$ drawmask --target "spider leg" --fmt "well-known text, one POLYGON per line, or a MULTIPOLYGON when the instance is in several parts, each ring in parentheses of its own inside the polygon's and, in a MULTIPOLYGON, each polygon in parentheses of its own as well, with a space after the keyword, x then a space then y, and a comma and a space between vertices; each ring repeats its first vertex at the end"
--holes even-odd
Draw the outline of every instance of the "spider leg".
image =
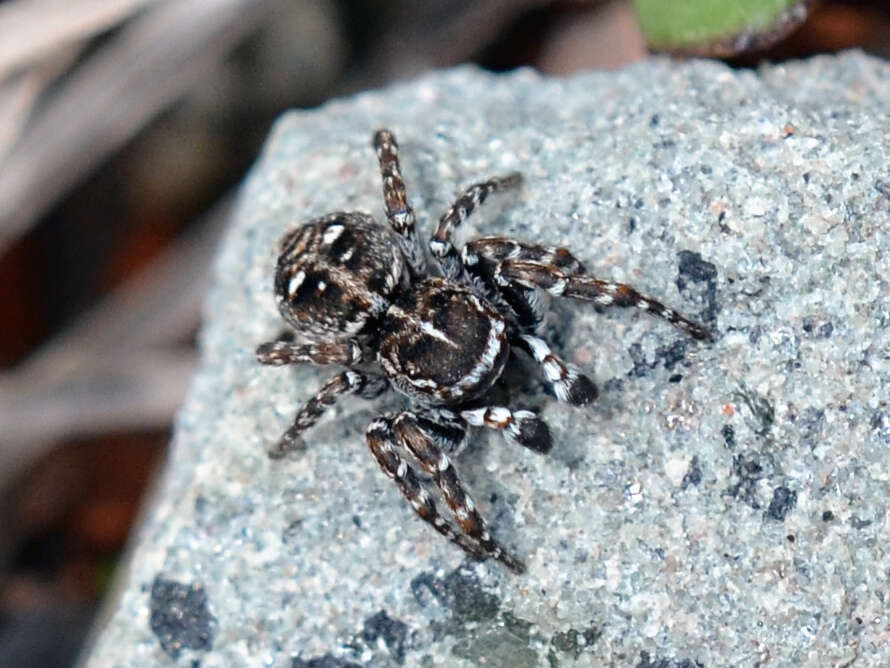
MULTIPOLYGON (((404 480, 408 478, 409 468, 405 462, 399 462, 395 471, 395 477, 417 513, 433 525, 440 532, 475 557, 492 557, 504 564, 508 569, 518 574, 525 571, 525 565, 511 554, 492 537, 484 520, 476 508, 475 503, 458 477, 449 458, 436 444, 436 437, 430 433, 436 431, 435 423, 408 412, 402 412, 393 419, 391 424, 394 435, 416 458, 424 470, 431 475, 463 533, 459 535, 451 529, 452 535, 446 534, 442 527, 448 526, 441 517, 433 516, 429 520, 425 515, 427 506, 425 498, 414 496, 415 500, 423 500, 415 504, 404 480)), ((387 466, 375 452, 385 471, 392 468, 392 462, 387 466)), ((369 444, 371 439, 369 430, 369 444)))
POLYGON ((544 339, 532 334, 523 334, 510 341, 524 350, 536 361, 543 371, 545 379, 558 400, 574 405, 582 405, 587 404, 594 400, 598 394, 595 384, 575 366, 565 362, 554 353, 544 339))
POLYGON ((470 241, 461 251, 461 260, 466 270, 474 279, 482 284, 487 295, 497 297, 498 303, 505 303, 514 314, 523 332, 540 332, 545 320, 548 300, 538 289, 524 287, 516 282, 499 282, 495 280, 495 270, 501 262, 508 260, 526 260, 558 268, 567 274, 580 275, 586 271, 583 264, 565 248, 539 245, 504 237, 484 237, 470 241))
POLYGON ((402 247, 416 275, 425 275, 426 261, 421 243, 416 234, 416 221, 414 211, 408 202, 406 188, 400 169, 398 154, 398 145, 394 136, 389 130, 381 129, 374 134, 373 143, 378 159, 382 178, 386 215, 391 225, 402 241, 402 247))
POLYGON ((503 431, 507 438, 538 453, 545 454, 551 450, 553 444, 548 426, 538 415, 531 411, 525 410, 518 410, 514 411, 506 407, 498 406, 490 406, 460 411, 460 416, 471 426, 483 427, 503 431))
POLYGON ((521 183, 521 176, 518 172, 500 176, 469 186, 441 217, 429 243, 430 251, 442 270, 445 278, 458 281, 464 278, 464 269, 452 240, 455 229, 470 216, 476 207, 484 202, 489 195, 495 192, 518 187, 521 183))
MULTIPOLYGON (((369 448, 386 475, 395 481, 403 495, 419 517, 428 523, 439 533, 457 545, 474 558, 479 559, 496 555, 493 551, 487 549, 485 544, 469 536, 454 529, 439 512, 434 502, 421 484, 413 468, 398 454, 391 418, 379 418, 370 424, 365 434, 369 448)), ((525 566, 510 557, 510 563, 503 562, 515 572, 522 572, 525 566)))
POLYGON ((260 363, 278 366, 289 364, 310 363, 319 365, 336 364, 341 364, 345 366, 353 366, 360 363, 363 357, 362 348, 355 339, 342 342, 311 344, 297 344, 282 340, 271 341, 260 345, 256 350, 256 357, 260 363))
POLYGON ((349 369, 331 378, 315 395, 307 401, 297 414, 291 427, 283 434, 274 448, 268 452, 272 459, 279 459, 294 451, 302 449, 303 445, 301 435, 315 424, 327 409, 335 403, 340 396, 349 393, 358 394, 364 398, 374 398, 384 392, 388 386, 388 382, 381 376, 349 369))
POLYGON ((584 265, 566 248, 533 244, 506 237, 482 237, 470 241, 462 251, 462 258, 465 265, 475 265, 479 258, 489 262, 496 263, 507 260, 518 260, 536 262, 555 267, 570 275, 580 275, 586 272, 584 265))
POLYGON ((496 267, 494 276, 497 283, 506 283, 515 282, 527 288, 542 288, 552 295, 572 298, 591 302, 603 306, 634 307, 647 311, 671 323, 698 340, 712 340, 712 333, 704 326, 665 306, 656 300, 640 293, 628 285, 587 276, 573 276, 555 267, 527 261, 513 260, 505 260, 496 267))

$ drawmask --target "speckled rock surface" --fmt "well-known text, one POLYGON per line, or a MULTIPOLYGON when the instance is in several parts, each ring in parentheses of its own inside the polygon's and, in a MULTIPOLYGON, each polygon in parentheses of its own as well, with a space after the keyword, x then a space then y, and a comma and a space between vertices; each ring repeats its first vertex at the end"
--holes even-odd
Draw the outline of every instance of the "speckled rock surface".
POLYGON ((177 425, 169 467, 135 548, 124 589, 85 662, 90 666, 512 666, 890 666, 888 499, 890 492, 890 93, 888 64, 855 53, 740 73, 714 63, 654 61, 619 71, 548 80, 526 71, 499 77, 466 67, 281 118, 246 185, 239 211, 222 250, 202 338, 203 364, 177 425), (716 327, 717 341, 702 345, 643 313, 558 303, 546 334, 563 355, 585 369, 601 386, 600 400, 582 410, 555 403, 531 380, 514 398, 516 404, 541 405, 557 444, 547 458, 506 443, 497 434, 479 433, 456 463, 497 535, 528 562, 528 573, 516 577, 494 562, 472 563, 415 517, 364 446, 363 429, 374 416, 399 405, 398 398, 343 400, 309 435, 307 452, 274 462, 265 453, 328 374, 327 369, 260 367, 252 350, 281 329, 271 290, 277 240, 290 225, 334 209, 359 209, 382 215, 379 175, 369 143, 373 128, 390 126, 400 139, 403 171, 424 232, 465 184, 518 168, 527 178, 519 197, 470 221, 467 234, 505 234, 572 247, 594 274, 627 282, 716 327))

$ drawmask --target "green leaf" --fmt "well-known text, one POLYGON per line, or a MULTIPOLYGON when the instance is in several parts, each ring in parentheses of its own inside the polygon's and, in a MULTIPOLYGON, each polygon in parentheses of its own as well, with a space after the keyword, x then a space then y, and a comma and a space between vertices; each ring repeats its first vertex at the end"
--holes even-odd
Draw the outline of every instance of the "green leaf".
POLYGON ((635 10, 648 46, 655 50, 711 55, 731 55, 744 51, 762 48, 780 39, 806 18, 809 3, 805 0, 634 0, 635 10))

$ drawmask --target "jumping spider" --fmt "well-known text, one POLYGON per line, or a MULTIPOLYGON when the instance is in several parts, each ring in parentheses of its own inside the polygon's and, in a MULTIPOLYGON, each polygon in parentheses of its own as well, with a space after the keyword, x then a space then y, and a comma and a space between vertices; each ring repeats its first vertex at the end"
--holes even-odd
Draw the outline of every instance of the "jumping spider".
POLYGON ((307 222, 287 233, 281 241, 274 288, 281 316, 298 332, 299 342, 276 340, 259 346, 256 352, 259 362, 274 365, 308 363, 346 367, 305 404, 270 455, 277 458, 301 447, 301 437, 340 396, 351 392, 370 399, 393 387, 408 398, 413 408, 374 419, 365 432, 369 448, 386 475, 393 479, 416 513, 440 533, 477 559, 493 557, 517 574, 526 567, 494 539, 452 464, 451 457, 463 448, 469 426, 502 430, 509 439, 538 453, 546 453, 553 447, 548 426, 534 412, 490 404, 485 398, 501 375, 514 347, 523 350, 541 367, 545 383, 559 401, 584 406, 598 395, 594 383, 556 355, 538 334, 544 319, 544 304, 539 291, 605 306, 636 307, 667 320, 697 339, 709 339, 709 330, 629 286, 588 276, 582 263, 566 249, 533 244, 498 236, 472 240, 458 252, 451 241, 454 231, 491 193, 517 187, 522 179, 517 172, 470 185, 440 219, 428 245, 429 258, 415 232, 415 219, 400 172, 397 143, 391 131, 381 129, 372 137, 381 172, 388 228, 361 212, 335 212, 307 222), (442 516, 413 466, 417 465, 428 475, 454 517, 451 521, 442 516))

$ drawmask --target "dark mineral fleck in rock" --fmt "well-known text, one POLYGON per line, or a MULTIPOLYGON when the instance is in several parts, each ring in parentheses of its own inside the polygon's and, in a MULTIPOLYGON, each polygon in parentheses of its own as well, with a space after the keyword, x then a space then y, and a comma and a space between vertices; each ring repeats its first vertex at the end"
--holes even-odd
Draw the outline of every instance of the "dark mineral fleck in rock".
POLYGON ((658 657, 651 658, 647 651, 640 651, 640 659, 634 668, 703 668, 703 663, 689 659, 673 659, 658 657))
POLYGON ((183 648, 204 651, 211 649, 216 621, 209 611, 206 593, 201 585, 189 585, 157 577, 152 584, 150 603, 150 626, 165 652, 173 658, 177 658, 183 648))
POLYGON ((360 664, 335 657, 329 653, 319 657, 315 657, 307 660, 297 657, 292 660, 291 664, 291 668, 363 668, 360 664))
POLYGON ((797 493, 784 486, 780 486, 774 489, 772 499, 766 512, 766 516, 779 521, 783 521, 796 504, 797 500, 797 493))
POLYGON ((500 601, 498 597, 485 591, 471 568, 467 567, 460 567, 443 577, 436 577, 428 573, 417 576, 411 583, 411 589, 415 598, 421 606, 427 605, 429 593, 443 605, 451 610, 457 622, 479 622, 493 617, 500 611, 500 601))
POLYGON ((697 455, 693 456, 688 469, 681 483, 681 488, 685 489, 692 485, 698 485, 702 479, 702 472, 697 455))
POLYGON ((404 622, 390 617, 385 610, 381 611, 365 620, 362 636, 364 641, 370 645, 375 642, 378 638, 382 638, 393 659, 400 664, 404 661, 405 649, 405 643, 408 632, 408 627, 404 622))

